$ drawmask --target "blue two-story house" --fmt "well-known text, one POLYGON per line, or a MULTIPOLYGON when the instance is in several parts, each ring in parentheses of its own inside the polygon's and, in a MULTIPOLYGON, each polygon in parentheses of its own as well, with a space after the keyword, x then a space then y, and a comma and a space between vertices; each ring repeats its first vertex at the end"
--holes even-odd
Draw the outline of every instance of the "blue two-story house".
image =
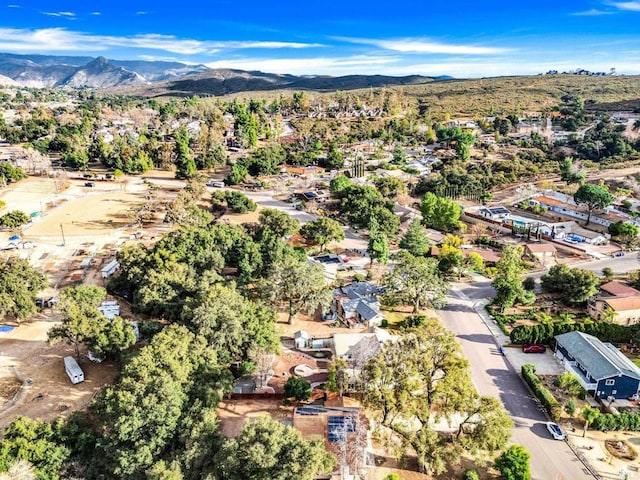
POLYGON ((610 343, 605 343, 593 336, 577 331, 556 335, 555 339, 557 343, 554 355, 562 361, 566 370, 576 375, 583 387, 597 399, 625 399, 640 394, 640 369, 610 343))

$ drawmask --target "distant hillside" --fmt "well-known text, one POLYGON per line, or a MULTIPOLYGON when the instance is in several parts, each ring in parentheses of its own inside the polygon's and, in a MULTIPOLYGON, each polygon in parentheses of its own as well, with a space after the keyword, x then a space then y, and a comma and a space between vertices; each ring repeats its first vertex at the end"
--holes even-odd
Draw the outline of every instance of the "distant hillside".
POLYGON ((588 109, 603 111, 628 110, 640 110, 640 76, 602 76, 556 75, 538 75, 534 76, 506 77, 443 81, 405 87, 403 91, 405 95, 415 97, 423 106, 435 114, 470 115, 480 114, 485 115, 494 112, 538 111, 556 106, 561 103, 561 98, 568 95, 583 98, 588 109))
POLYGON ((194 74, 209 69, 202 65, 188 65, 176 62, 123 61, 109 60, 103 58, 39 55, 20 55, 4 53, 0 53, 0 76, 8 77, 20 85, 32 87, 88 87, 97 88, 146 83, 171 79, 184 75, 194 74))
POLYGON ((401 77, 397 77, 378 75, 353 75, 336 77, 326 76, 299 76, 274 74, 255 71, 246 71, 226 69, 213 69, 194 75, 183 77, 170 81, 136 87, 131 89, 127 88, 125 93, 140 96, 176 96, 209 95, 219 96, 245 92, 270 91, 284 89, 311 90, 320 92, 400 85, 409 85, 422 84, 434 81, 434 78, 416 75, 401 77))

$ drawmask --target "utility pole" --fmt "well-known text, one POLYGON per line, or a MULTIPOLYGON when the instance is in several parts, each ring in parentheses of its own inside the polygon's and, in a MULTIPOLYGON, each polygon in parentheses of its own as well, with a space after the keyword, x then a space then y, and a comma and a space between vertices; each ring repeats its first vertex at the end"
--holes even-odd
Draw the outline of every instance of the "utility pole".
POLYGON ((62 246, 65 246, 66 244, 65 238, 64 234, 63 225, 61 222, 60 225, 62 236, 62 246))

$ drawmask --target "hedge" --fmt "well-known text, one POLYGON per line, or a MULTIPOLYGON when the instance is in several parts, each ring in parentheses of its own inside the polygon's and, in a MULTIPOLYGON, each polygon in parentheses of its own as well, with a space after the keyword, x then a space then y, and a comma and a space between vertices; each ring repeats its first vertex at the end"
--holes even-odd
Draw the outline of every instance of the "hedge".
POLYGON ((557 421, 561 415, 561 406, 550 391, 543 385, 541 380, 535 373, 535 366, 530 364, 526 364, 522 366, 521 373, 526 382, 530 387, 536 396, 541 402, 552 420, 557 421))
POLYGON ((510 334, 510 339, 513 344, 524 344, 537 343, 548 344, 555 336, 573 331, 580 331, 594 336, 605 342, 615 343, 619 344, 624 343, 630 343, 635 339, 640 338, 640 324, 626 326, 604 322, 594 322, 588 320, 581 322, 542 323, 534 325, 520 325, 514 328, 510 334))
POLYGON ((592 422, 591 427, 596 430, 607 431, 625 430, 630 431, 640 431, 640 414, 627 412, 622 412, 618 414, 601 414, 592 422))

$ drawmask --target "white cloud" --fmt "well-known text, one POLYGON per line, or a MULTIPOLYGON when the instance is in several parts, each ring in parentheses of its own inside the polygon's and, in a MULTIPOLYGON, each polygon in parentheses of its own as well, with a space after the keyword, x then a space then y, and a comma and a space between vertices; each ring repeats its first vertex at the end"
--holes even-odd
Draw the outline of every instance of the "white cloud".
POLYGON ((139 16, 146 15, 147 15, 148 12, 144 11, 138 11, 137 10, 136 15, 141 15, 139 16))
POLYGON ((7 5, 7 8, 22 8, 21 5, 14 4, 11 4, 7 5))
POLYGON ((98 16, 102 15, 102 13, 98 11, 95 11, 90 13, 92 14, 90 15, 94 16, 98 16))
POLYGON ((70 19, 75 17, 76 15, 75 13, 66 11, 62 11, 58 12, 39 12, 42 14, 47 16, 58 17, 63 17, 68 18, 70 19))
POLYGON ((415 39, 411 38, 403 39, 366 39, 360 38, 338 37, 337 39, 351 43, 369 45, 375 46, 382 49, 405 53, 436 54, 471 55, 488 55, 502 53, 509 51, 508 49, 473 45, 466 45, 448 44, 436 42, 425 39, 415 39))
MULTIPOLYGON (((4 28, 0 28, 0 50, 12 52, 39 52, 71 51, 86 52, 107 50, 111 47, 133 48, 164 51, 169 53, 185 55, 213 54, 224 49, 232 50, 253 49, 283 49, 288 48, 295 49, 317 47, 322 45, 291 42, 233 41, 207 41, 178 38, 172 35, 152 34, 144 34, 124 37, 95 35, 72 31, 62 28, 52 28, 33 30, 4 28)), ((61 14, 70 12, 56 12, 58 16, 67 16, 61 14)))
POLYGON ((625 2, 612 2, 611 5, 621 10, 629 11, 640 12, 640 1, 627 1, 625 2))
POLYGON ((585 11, 576 12, 571 14, 573 16, 594 16, 609 15, 615 13, 611 11, 600 10, 594 8, 589 10, 585 11))
POLYGON ((356 74, 379 73, 389 65, 396 63, 400 58, 393 56, 377 57, 358 55, 349 57, 282 58, 248 58, 221 60, 204 64, 210 68, 225 68, 283 74, 306 75, 339 75, 356 74))

